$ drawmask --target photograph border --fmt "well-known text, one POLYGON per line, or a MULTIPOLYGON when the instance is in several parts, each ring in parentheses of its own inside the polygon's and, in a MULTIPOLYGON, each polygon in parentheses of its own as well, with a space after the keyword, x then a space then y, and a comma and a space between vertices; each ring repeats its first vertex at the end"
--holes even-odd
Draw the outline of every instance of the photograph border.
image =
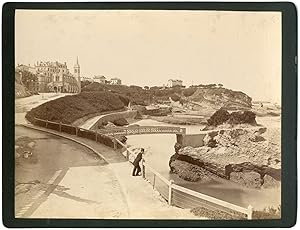
POLYGON ((2 196, 2 200, 3 224, 7 227, 175 227, 271 227, 290 227, 296 224, 297 202, 297 82, 297 14, 295 5, 289 2, 245 3, 219 2, 155 2, 147 2, 98 3, 91 2, 87 3, 36 3, 4 3, 2 11, 2 112, 2 196), (15 11, 19 9, 60 10, 195 10, 240 11, 276 11, 282 13, 282 121, 281 125, 282 163, 282 185, 281 208, 281 219, 277 220, 242 220, 244 221, 227 220, 139 220, 128 219, 124 220, 111 219, 109 220, 97 219, 29 219, 15 218, 14 211, 14 187, 15 183, 14 170, 14 139, 15 135, 14 116, 15 112, 14 103, 14 83, 15 53, 14 34, 15 36, 15 11))

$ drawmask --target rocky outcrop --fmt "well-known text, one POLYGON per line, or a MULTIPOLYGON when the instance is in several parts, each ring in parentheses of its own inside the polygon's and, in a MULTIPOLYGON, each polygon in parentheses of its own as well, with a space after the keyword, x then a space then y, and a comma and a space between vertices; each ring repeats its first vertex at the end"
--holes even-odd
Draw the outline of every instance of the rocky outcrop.
POLYGON ((188 163, 189 162, 178 160, 171 161, 170 165, 172 172, 178 174, 179 177, 185 180, 193 182, 200 181, 210 181, 212 178, 212 176, 210 172, 201 167, 197 165, 188 163))
POLYGON ((259 188, 262 186, 263 182, 263 181, 260 174, 256 172, 251 171, 249 172, 232 172, 230 175, 230 180, 234 181, 234 182, 238 183, 247 187, 255 188, 259 188))
POLYGON ((201 88, 200 86, 188 99, 193 101, 196 102, 203 107, 208 107, 212 108, 217 109, 223 108, 228 110, 245 109, 251 109, 252 105, 252 98, 245 94, 245 93, 228 89, 221 87, 205 87, 201 88))
POLYGON ((112 123, 117 126, 124 126, 129 124, 127 120, 124 118, 120 118, 113 120, 112 123))
POLYGON ((240 124, 244 124, 257 125, 257 123, 255 119, 256 117, 255 113, 251 111, 241 111, 229 113, 227 110, 221 108, 212 115, 207 121, 208 126, 211 126, 216 127, 223 124, 229 124, 233 125, 240 124))
POLYGON ((154 116, 166 116, 171 113, 171 108, 150 108, 152 109, 147 109, 144 113, 145 115, 154 116))
MULTIPOLYGON (((198 166, 220 177, 232 180, 245 186, 255 188, 264 187, 262 188, 278 186, 281 180, 281 161, 280 146, 268 141, 264 137, 264 133, 266 132, 266 128, 262 127, 258 127, 253 129, 238 129, 213 131, 207 134, 204 139, 204 146, 196 148, 190 147, 185 147, 179 150, 175 157, 170 159, 171 170, 175 172, 180 172, 181 169, 177 169, 179 163, 172 163, 172 161, 182 161, 192 165, 198 166)), ((198 172, 190 171, 191 174, 197 175, 195 176, 184 176, 188 178, 193 178, 197 176, 198 172)))

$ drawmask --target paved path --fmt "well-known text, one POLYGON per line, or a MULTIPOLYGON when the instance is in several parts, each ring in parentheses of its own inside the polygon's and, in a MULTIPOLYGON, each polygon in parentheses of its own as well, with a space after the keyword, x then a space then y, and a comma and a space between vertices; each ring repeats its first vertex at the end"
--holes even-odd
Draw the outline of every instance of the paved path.
MULTIPOLYGON (((141 177, 131 177, 132 166, 131 163, 127 162, 122 154, 116 152, 112 149, 103 145, 90 140, 75 136, 35 126, 30 126, 30 127, 57 135, 63 136, 66 138, 70 138, 73 140, 89 146, 95 151, 97 152, 107 160, 109 168, 114 172, 125 198, 128 209, 128 218, 139 219, 200 219, 189 212, 189 210, 169 206, 165 200, 154 190, 150 184, 141 177)), ((47 210, 45 206, 43 210, 47 210)), ((101 186, 98 187, 101 191, 101 186)), ((112 205, 118 205, 113 203, 112 203, 112 205)))
POLYGON ((41 93, 38 95, 33 95, 28 97, 16 99, 15 102, 15 124, 24 124, 28 123, 26 119, 25 118, 26 112, 30 111, 31 109, 36 107, 44 103, 58 98, 63 97, 67 95, 71 95, 72 94, 60 93, 41 93))
MULTIPOLYGON (((17 125, 16 130, 16 139, 19 140, 25 137, 36 144, 32 151, 33 155, 27 159, 22 156, 16 158, 15 178, 16 182, 15 195, 16 206, 15 207, 15 215, 19 218, 107 218, 128 218, 128 205, 125 197, 117 178, 112 170, 106 162, 92 151, 85 147, 72 141, 46 133, 23 127, 17 125)), ((22 141, 16 141, 18 146, 22 147, 22 141)))
POLYGON ((89 129, 102 117, 106 115, 98 115, 100 116, 96 116, 90 119, 89 119, 83 123, 83 124, 79 126, 80 128, 89 129))

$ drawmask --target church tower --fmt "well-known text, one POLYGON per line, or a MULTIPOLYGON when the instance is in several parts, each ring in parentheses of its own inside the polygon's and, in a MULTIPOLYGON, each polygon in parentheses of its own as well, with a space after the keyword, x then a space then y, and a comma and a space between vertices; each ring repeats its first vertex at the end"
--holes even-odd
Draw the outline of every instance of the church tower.
POLYGON ((78 89, 79 89, 78 92, 79 94, 81 91, 81 86, 80 71, 80 67, 78 59, 78 55, 77 57, 77 60, 75 65, 74 66, 74 76, 77 81, 78 89))

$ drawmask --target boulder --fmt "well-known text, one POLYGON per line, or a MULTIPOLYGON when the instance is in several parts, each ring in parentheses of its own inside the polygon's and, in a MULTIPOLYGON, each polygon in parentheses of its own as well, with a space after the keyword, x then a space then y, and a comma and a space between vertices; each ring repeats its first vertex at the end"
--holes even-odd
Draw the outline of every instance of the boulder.
POLYGON ((174 172, 181 178, 185 180, 193 182, 200 181, 210 181, 211 179, 211 173, 210 173, 206 170, 198 166, 184 161, 179 160, 175 160, 170 163, 171 170, 172 168, 172 172, 174 172))
POLYGON ((281 182, 276 180, 272 177, 268 175, 265 175, 263 178, 263 183, 262 188, 276 188, 281 186, 281 182))
POLYGON ((120 119, 116 119, 112 121, 113 124, 117 126, 124 126, 129 124, 127 120, 124 118, 118 118, 120 119))
POLYGON ((260 174, 252 171, 248 172, 232 172, 230 175, 230 180, 231 180, 237 183, 250 188, 261 188, 263 181, 261 178, 260 174))

